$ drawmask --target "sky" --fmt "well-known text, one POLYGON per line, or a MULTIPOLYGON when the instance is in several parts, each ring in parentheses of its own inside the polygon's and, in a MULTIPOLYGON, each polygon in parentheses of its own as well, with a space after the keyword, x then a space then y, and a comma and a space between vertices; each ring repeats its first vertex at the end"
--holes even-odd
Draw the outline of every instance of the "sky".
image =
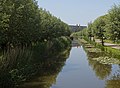
POLYGON ((43 8, 50 12, 53 15, 59 18, 63 21, 68 24, 74 24, 87 25, 89 21, 90 23, 92 20, 92 22, 98 17, 104 15, 108 13, 108 9, 109 11, 115 3, 116 5, 120 4, 120 0, 37 0, 38 2, 39 7, 43 8))

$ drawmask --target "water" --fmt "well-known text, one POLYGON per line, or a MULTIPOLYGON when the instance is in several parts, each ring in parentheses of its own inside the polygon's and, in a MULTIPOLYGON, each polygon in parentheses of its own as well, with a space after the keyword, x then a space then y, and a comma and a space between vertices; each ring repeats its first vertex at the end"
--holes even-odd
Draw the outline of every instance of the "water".
POLYGON ((80 47, 72 47, 69 58, 67 60, 65 65, 62 70, 59 74, 56 79, 56 82, 50 87, 53 88, 120 88, 120 79, 119 77, 120 69, 119 65, 105 65, 100 63, 96 61, 89 60, 85 51, 84 50, 82 46, 80 47))
MULTIPOLYGON (((76 42, 72 43, 74 44, 72 48, 67 50, 58 56, 50 59, 46 59, 48 60, 44 62, 44 64, 40 70, 39 68, 40 73, 41 74, 39 74, 29 81, 26 82, 19 86, 21 87, 18 88, 120 88, 120 65, 116 64, 111 65, 109 64, 103 64, 95 60, 90 59, 90 56, 95 57, 96 57, 95 53, 90 53, 86 52, 86 49, 81 46, 79 46, 76 42)), ((99 56, 100 56, 103 54, 97 53, 99 56)))

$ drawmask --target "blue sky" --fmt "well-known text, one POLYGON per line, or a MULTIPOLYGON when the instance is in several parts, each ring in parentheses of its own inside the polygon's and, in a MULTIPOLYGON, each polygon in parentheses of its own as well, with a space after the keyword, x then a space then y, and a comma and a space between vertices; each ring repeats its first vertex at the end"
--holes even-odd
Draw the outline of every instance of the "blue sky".
POLYGON ((38 3, 39 7, 45 8, 46 10, 50 11, 50 13, 59 18, 63 21, 68 24, 74 24, 87 25, 88 22, 93 21, 98 17, 107 13, 110 8, 111 10, 111 8, 115 3, 116 5, 120 4, 120 0, 38 0, 38 3))

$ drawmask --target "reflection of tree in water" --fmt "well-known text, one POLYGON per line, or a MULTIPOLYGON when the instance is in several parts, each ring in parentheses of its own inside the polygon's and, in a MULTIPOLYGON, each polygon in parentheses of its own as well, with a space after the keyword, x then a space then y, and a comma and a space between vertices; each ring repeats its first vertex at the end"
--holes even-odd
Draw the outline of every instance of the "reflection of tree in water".
MULTIPOLYGON (((110 79, 106 79, 109 75, 110 76, 112 69, 111 70, 112 66, 111 65, 103 64, 102 64, 95 60, 92 60, 92 58, 97 58, 101 56, 104 56, 102 57, 107 56, 103 53, 105 52, 92 52, 88 49, 89 50, 85 49, 86 52, 88 57, 89 64, 95 72, 96 76, 98 76, 100 80, 101 78, 103 80, 104 78, 106 80, 106 84, 105 88, 120 88, 120 70, 119 70, 115 73, 114 74, 110 79)), ((120 65, 119 66, 120 68, 120 65)))
MULTIPOLYGON (((96 52, 86 51, 89 58, 97 58, 101 56, 103 56, 103 57, 107 55, 103 52, 96 52)), ((93 49, 94 49, 94 48, 93 47, 93 49)))
POLYGON ((100 52, 96 52, 95 49, 97 48, 85 48, 86 53, 87 53, 89 64, 95 72, 96 76, 100 78, 99 79, 103 80, 104 79, 108 76, 110 75, 111 71, 111 65, 103 64, 102 64, 95 60, 92 60, 92 58, 97 58, 101 56, 105 56, 104 52, 98 51, 100 52))
POLYGON ((100 78, 99 79, 103 80, 104 79, 108 76, 110 75, 111 71, 111 65, 102 64, 97 61, 89 59, 87 60, 89 60, 89 64, 95 72, 96 76, 100 78))
POLYGON ((114 74, 110 79, 106 80, 106 87, 104 88, 120 88, 120 70, 119 70, 115 73, 114 74))
POLYGON ((55 74, 53 75, 47 75, 38 77, 38 78, 31 81, 27 82, 23 85, 18 88, 50 88, 52 84, 56 82, 57 73, 55 76, 55 74))

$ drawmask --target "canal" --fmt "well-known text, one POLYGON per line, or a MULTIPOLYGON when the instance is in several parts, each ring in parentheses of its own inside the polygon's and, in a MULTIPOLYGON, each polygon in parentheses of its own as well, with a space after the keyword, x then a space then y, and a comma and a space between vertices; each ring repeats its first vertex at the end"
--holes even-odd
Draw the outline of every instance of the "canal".
POLYGON ((59 74, 56 79, 56 83, 52 85, 52 87, 50 88, 120 88, 120 66, 118 65, 114 65, 116 64, 112 65, 102 64, 96 61, 92 61, 88 59, 87 55, 83 47, 82 46, 72 47, 69 58, 68 59, 66 62, 66 63, 62 70, 59 74))
POLYGON ((66 62, 66 64, 63 69, 59 74, 57 78, 57 82, 54 84, 53 85, 51 88, 104 88, 105 82, 104 80, 99 80, 99 78, 97 78, 94 72, 89 65, 89 64, 86 53, 85 52, 82 46, 80 47, 72 47, 71 52, 69 58, 66 62))
MULTIPOLYGON (((103 64, 95 60, 90 59, 88 54, 83 46, 79 46, 74 44, 70 51, 70 53, 68 58, 64 63, 64 65, 59 68, 61 70, 57 73, 53 73, 57 71, 52 71, 52 73, 50 73, 48 71, 54 68, 48 68, 50 69, 46 71, 47 74, 47 71, 50 74, 46 75, 37 77, 29 82, 24 83, 20 88, 120 88, 120 65, 116 64, 103 64)), ((57 67, 58 66, 54 67, 57 68, 57 67)))

